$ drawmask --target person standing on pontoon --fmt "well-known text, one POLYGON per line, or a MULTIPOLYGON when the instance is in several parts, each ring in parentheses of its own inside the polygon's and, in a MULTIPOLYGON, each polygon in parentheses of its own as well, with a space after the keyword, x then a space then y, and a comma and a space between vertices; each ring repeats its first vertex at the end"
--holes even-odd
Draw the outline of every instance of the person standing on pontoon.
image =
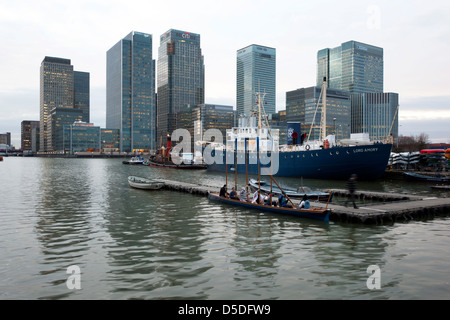
POLYGON ((350 198, 347 198, 345 205, 347 208, 347 204, 350 200, 352 202, 355 209, 358 209, 357 205, 355 203, 355 195, 356 185, 357 175, 353 173, 347 183, 347 188, 350 194, 350 198))

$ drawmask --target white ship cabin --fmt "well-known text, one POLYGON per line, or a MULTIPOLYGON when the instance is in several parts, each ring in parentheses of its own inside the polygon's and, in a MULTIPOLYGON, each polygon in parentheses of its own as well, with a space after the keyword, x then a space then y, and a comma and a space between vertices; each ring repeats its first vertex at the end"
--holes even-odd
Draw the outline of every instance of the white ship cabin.
POLYGON ((244 152, 245 150, 245 141, 247 138, 247 148, 248 152, 257 152, 257 139, 259 136, 259 148, 260 152, 264 152, 279 151, 279 129, 271 129, 267 127, 262 127, 260 130, 255 124, 254 126, 255 122, 251 122, 249 126, 241 126, 232 128, 227 130, 227 150, 234 151, 236 142, 237 139, 237 150, 244 152))

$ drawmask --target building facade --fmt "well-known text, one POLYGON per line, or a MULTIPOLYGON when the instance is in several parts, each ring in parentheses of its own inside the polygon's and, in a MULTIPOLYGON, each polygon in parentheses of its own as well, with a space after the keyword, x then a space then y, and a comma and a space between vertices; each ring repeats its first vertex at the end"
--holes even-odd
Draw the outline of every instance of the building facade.
POLYGON ((238 116, 243 115, 251 115, 252 111, 257 109, 256 93, 261 92, 266 93, 265 98, 262 104, 266 114, 272 114, 276 112, 276 49, 268 47, 253 44, 237 51, 237 74, 236 105, 238 116))
POLYGON ((101 131, 101 146, 102 152, 108 153, 109 152, 119 152, 120 150, 120 130, 116 129, 112 129, 102 128, 101 131))
POLYGON ((52 148, 52 146, 48 146, 48 117, 53 108, 73 108, 74 98, 74 81, 73 68, 70 59, 66 59, 53 57, 45 57, 41 64, 40 73, 40 126, 41 138, 40 151, 45 152, 52 148))
POLYGON ((212 129, 216 129, 220 131, 222 135, 223 139, 222 143, 226 143, 226 130, 232 128, 236 126, 236 112, 232 106, 209 104, 203 104, 193 109, 192 115, 193 125, 193 137, 202 137, 203 141, 204 134, 207 130, 212 129))
MULTIPOLYGON (((319 139, 322 110, 322 100, 319 101, 321 91, 321 87, 315 86, 316 87, 303 88, 287 92, 286 95, 286 122, 297 122, 301 123, 302 133, 309 133, 312 127, 310 139, 314 140, 319 139)), ((326 129, 328 134, 335 134, 337 139, 343 139, 350 137, 351 127, 351 100, 350 93, 346 91, 333 89, 327 89, 327 98, 326 129)))
POLYGON ((101 134, 100 127, 94 125, 90 123, 80 122, 76 122, 69 125, 65 125, 63 129, 64 133, 63 134, 63 149, 65 153, 73 154, 77 152, 100 152, 101 148, 101 134))
POLYGON ((90 75, 86 72, 75 71, 70 59, 51 57, 46 56, 41 64, 40 73, 40 137, 41 135, 40 151, 45 152, 50 152, 56 150, 56 146, 51 144, 57 139, 62 139, 62 137, 55 138, 54 133, 59 131, 62 135, 62 131, 55 128, 49 128, 48 125, 53 123, 49 117, 53 110, 60 108, 77 110, 83 114, 83 119, 89 119, 90 98, 89 95, 89 81, 90 75), (49 135, 51 132, 53 136, 49 135))
POLYGON ((63 142, 64 148, 64 153, 69 154, 74 154, 78 152, 101 152, 105 153, 118 152, 120 145, 120 135, 118 129, 103 129, 91 123, 80 122, 76 122, 72 124, 64 126, 64 138, 63 142))
POLYGON ((112 47, 107 53, 107 67, 106 128, 120 130, 120 152, 146 151, 155 149, 155 135, 156 129, 155 125, 156 113, 155 82, 155 60, 153 60, 152 35, 138 32, 132 32, 112 47))
POLYGON ((170 29, 160 37, 160 43, 158 59, 158 76, 157 113, 157 145, 161 144, 165 145, 167 141, 167 134, 171 134, 177 127, 177 114, 198 105, 204 104, 205 94, 204 71, 204 58, 202 54, 200 39, 200 35, 184 31, 170 29))
POLYGON ((9 132, 5 132, 7 133, 0 133, 0 144, 5 145, 6 145, 10 146, 11 144, 11 133, 9 132))
POLYGON ((322 78, 326 77, 328 80, 328 88, 333 89, 345 90, 354 93, 383 92, 384 63, 383 52, 382 48, 354 41, 348 41, 335 48, 328 48, 318 51, 317 58, 317 86, 322 87, 322 78))
POLYGON ((278 129, 279 140, 279 144, 282 145, 287 144, 287 140, 288 126, 286 119, 286 110, 281 110, 271 115, 268 120, 270 128, 273 130, 274 129, 278 129))
POLYGON ((352 132, 359 133, 369 133, 370 140, 386 140, 389 136, 398 137, 398 127, 399 129, 398 117, 399 95, 396 93, 361 93, 359 94, 353 94, 351 99, 352 117, 352 132))
POLYGON ((384 140, 390 135, 398 138, 398 117, 399 95, 395 93, 384 93, 384 54, 382 48, 354 41, 348 41, 335 48, 320 50, 317 55, 317 86, 321 86, 323 77, 328 77, 328 88, 344 90, 351 94, 351 133, 368 133, 372 140, 384 140))
POLYGON ((82 111, 83 115, 83 121, 89 123, 90 121, 90 74, 87 72, 74 71, 74 105, 73 103, 74 108, 82 111))
POLYGON ((70 108, 55 107, 51 111, 48 117, 47 124, 48 131, 47 132, 47 148, 46 152, 64 152, 64 126, 71 125, 76 122, 82 122, 83 116, 83 111, 78 109, 70 108))
POLYGON ((23 150, 27 150, 31 151, 32 150, 33 140, 33 134, 32 136, 33 130, 34 130, 40 127, 40 121, 36 121, 24 120, 21 124, 21 149, 23 150))

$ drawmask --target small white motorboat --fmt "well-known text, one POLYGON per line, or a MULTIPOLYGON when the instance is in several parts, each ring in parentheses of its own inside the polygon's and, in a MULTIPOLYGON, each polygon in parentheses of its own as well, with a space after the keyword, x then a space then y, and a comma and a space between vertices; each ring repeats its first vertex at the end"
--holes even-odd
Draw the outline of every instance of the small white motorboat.
POLYGON ((141 177, 131 176, 128 177, 128 182, 131 187, 140 189, 151 190, 156 190, 160 189, 164 186, 164 182, 162 182, 154 180, 141 177))
POLYGON ((123 164, 136 165, 140 165, 144 164, 145 160, 143 157, 139 156, 135 157, 133 157, 129 160, 122 161, 123 164))

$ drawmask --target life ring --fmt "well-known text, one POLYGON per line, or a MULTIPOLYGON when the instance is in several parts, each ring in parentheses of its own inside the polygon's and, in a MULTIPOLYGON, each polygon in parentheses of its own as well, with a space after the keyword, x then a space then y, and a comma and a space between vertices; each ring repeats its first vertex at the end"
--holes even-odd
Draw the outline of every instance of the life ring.
POLYGON ((310 150, 310 146, 308 143, 305 147, 305 150, 309 151, 310 150))

